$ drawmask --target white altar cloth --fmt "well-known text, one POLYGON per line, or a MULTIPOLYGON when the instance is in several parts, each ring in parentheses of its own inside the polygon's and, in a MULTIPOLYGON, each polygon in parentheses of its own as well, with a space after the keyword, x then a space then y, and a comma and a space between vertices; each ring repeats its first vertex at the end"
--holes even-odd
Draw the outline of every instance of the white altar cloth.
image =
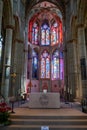
POLYGON ((29 108, 60 108, 60 94, 58 93, 51 93, 49 92, 45 93, 42 92, 38 93, 30 93, 29 98, 29 108))

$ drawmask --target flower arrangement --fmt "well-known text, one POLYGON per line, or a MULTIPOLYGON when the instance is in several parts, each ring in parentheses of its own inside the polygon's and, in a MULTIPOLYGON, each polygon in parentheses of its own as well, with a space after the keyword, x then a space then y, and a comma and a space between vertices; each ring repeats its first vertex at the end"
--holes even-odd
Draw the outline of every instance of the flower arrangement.
POLYGON ((1 102, 0 105, 0 124, 6 125, 10 124, 11 121, 9 120, 11 108, 4 102, 1 102))

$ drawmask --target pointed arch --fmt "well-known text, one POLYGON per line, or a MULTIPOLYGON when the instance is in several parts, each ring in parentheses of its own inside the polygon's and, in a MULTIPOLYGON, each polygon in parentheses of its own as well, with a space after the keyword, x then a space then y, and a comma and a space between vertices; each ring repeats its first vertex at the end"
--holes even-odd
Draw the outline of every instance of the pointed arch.
POLYGON ((38 45, 39 44, 38 39, 39 30, 39 26, 38 22, 34 22, 32 28, 32 44, 38 45))
POLYGON ((47 20, 44 20, 43 24, 41 26, 41 45, 50 45, 50 28, 47 20))

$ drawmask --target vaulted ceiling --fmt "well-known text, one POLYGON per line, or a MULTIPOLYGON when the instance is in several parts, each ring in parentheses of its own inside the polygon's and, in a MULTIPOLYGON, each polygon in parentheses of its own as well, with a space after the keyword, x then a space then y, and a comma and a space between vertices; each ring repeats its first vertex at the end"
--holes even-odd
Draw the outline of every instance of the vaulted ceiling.
MULTIPOLYGON (((53 12, 59 11, 56 9, 60 8, 59 9, 63 16, 64 16, 65 12, 65 3, 69 0, 26 0, 26 16, 28 15, 31 10, 37 8, 41 13, 41 10, 45 10, 43 9, 48 10, 53 7, 56 8, 53 10, 57 10, 53 12), (47 4, 50 3, 49 5, 47 4), (42 4, 41 5, 41 3, 42 3, 42 4)), ((24 1, 25 1, 25 0, 24 0, 24 1)))
POLYGON ((39 22, 40 21, 44 19, 49 19, 47 20, 51 21, 57 17, 59 16, 61 20, 65 17, 65 2, 66 4, 67 0, 26 0, 26 4, 25 2, 26 8, 26 18, 31 17, 32 19, 32 17, 36 18, 34 17, 38 18, 39 22))

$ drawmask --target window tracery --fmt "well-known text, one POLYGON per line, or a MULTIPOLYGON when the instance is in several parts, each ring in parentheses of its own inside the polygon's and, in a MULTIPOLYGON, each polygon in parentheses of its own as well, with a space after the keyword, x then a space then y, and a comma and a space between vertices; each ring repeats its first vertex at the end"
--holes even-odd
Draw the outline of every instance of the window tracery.
POLYGON ((63 80, 64 71, 63 70, 64 67, 63 62, 63 52, 57 50, 57 49, 53 52, 52 59, 52 80, 58 79, 63 80))
MULTIPOLYGON (((29 35, 29 39, 33 45, 39 45, 40 48, 44 47, 43 52, 41 55, 40 61, 38 59, 37 56, 33 56, 33 57, 32 64, 32 77, 34 78, 38 77, 37 76, 38 65, 37 64, 40 62, 39 67, 40 67, 40 78, 45 79, 45 78, 48 79, 51 77, 51 81, 52 80, 54 80, 58 79, 63 80, 64 76, 64 65, 63 54, 61 50, 61 48, 63 44, 63 30, 62 25, 63 27, 61 19, 58 17, 57 19, 55 16, 55 19, 51 19, 51 22, 47 17, 41 20, 43 21, 41 23, 37 22, 38 21, 34 19, 36 18, 32 18, 32 20, 30 20, 29 27, 30 34, 29 35), (52 53, 48 48, 48 47, 51 48, 55 47, 55 52, 54 50, 53 55, 52 53), (50 54, 46 51, 49 50, 50 54), (51 76, 49 75, 51 74, 51 76), (35 66, 36 65, 36 68, 35 66), (35 74, 37 75, 34 75, 35 74)), ((42 15, 44 15, 43 17, 45 16, 47 11, 42 15)), ((39 17, 41 18, 42 12, 41 15, 37 18, 39 19, 39 17)), ((34 55, 35 52, 33 52, 33 55, 34 55)))
POLYGON ((33 50, 32 55, 32 78, 38 79, 36 78, 38 78, 38 73, 37 75, 38 69, 38 56, 37 52, 33 50))
POLYGON ((38 43, 38 31, 39 33, 38 28, 38 24, 36 23, 34 23, 32 29, 32 44, 33 44, 37 45, 38 43))
POLYGON ((41 78, 50 78, 50 55, 49 54, 45 49, 41 56, 41 78))
POLYGON ((48 24, 46 23, 44 23, 41 27, 41 45, 50 45, 50 29, 48 24))

